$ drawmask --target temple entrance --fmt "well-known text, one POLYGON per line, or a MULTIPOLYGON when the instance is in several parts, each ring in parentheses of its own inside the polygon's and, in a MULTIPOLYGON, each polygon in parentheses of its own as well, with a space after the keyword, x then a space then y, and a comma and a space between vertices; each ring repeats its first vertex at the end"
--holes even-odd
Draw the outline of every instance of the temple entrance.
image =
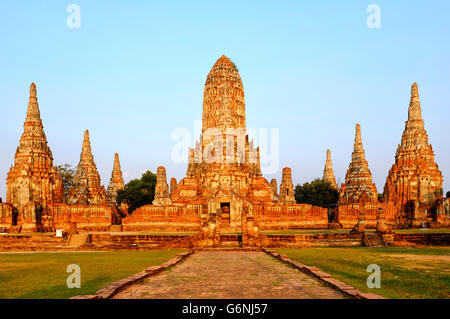
POLYGON ((225 202, 220 204, 221 210, 221 219, 223 223, 225 223, 229 224, 230 222, 230 204, 229 202, 225 202))
POLYGON ((12 221, 11 226, 17 226, 18 220, 18 214, 17 209, 14 208, 12 212, 12 221))

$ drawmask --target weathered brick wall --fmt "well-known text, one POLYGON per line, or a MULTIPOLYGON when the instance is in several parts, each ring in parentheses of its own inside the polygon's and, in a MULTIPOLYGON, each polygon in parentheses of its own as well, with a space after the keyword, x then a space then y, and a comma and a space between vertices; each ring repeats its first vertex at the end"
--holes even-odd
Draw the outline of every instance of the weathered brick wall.
POLYGON ((198 231, 200 227, 200 216, 202 208, 202 205, 166 206, 162 206, 146 205, 135 210, 133 213, 122 220, 123 230, 126 231, 198 231))
POLYGON ((368 228, 376 228, 376 223, 378 211, 378 208, 383 208, 385 215, 386 222, 389 226, 395 224, 396 220, 396 216, 400 209, 398 205, 393 203, 379 203, 371 204, 369 203, 364 205, 356 204, 340 205, 338 209, 338 214, 337 221, 341 224, 343 228, 353 228, 357 223, 359 214, 362 209, 365 213, 365 218, 366 222, 365 226, 368 228))
POLYGON ((362 245, 361 236, 362 235, 345 233, 346 234, 316 234, 306 235, 308 234, 300 235, 267 235, 259 236, 259 245, 263 247, 312 247, 353 247, 362 245))
POLYGON ((11 226, 12 220, 12 214, 13 208, 11 204, 7 203, 1 203, 0 206, 0 227, 4 227, 8 228, 11 226))
POLYGON ((446 246, 450 245, 450 233, 434 233, 416 234, 418 233, 412 234, 406 234, 394 233, 394 241, 406 241, 417 244, 422 245, 441 245, 446 246))
POLYGON ((187 248, 192 247, 191 236, 187 235, 176 235, 172 236, 162 235, 125 235, 119 234, 115 235, 107 234, 91 234, 91 244, 96 247, 114 249, 150 249, 173 248, 187 248))
POLYGON ((25 235, 21 234, 13 235, 9 234, 0 236, 0 251, 35 251, 48 250, 63 249, 66 245, 67 237, 59 237, 59 238, 54 235, 50 236, 48 235, 25 235))
POLYGON ((53 218, 53 227, 56 229, 66 229, 71 227, 71 224, 76 224, 77 230, 108 231, 111 224, 111 218, 112 208, 107 206, 99 205, 78 205, 54 204, 49 207, 49 212, 53 218))
POLYGON ((314 206, 307 204, 273 204, 269 203, 267 204, 257 204, 251 205, 255 222, 261 230, 276 229, 288 229, 311 228, 328 228, 328 210, 325 208, 314 206))

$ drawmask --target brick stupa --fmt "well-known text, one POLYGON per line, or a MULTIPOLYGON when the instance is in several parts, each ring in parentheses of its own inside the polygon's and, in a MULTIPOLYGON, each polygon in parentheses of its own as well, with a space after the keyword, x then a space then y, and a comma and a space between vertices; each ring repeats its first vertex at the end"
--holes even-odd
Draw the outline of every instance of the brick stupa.
POLYGON ((337 185, 333 168, 332 163, 331 157, 331 153, 329 149, 327 151, 327 156, 323 174, 323 180, 330 183, 331 184, 333 188, 338 189, 338 185, 337 185))
POLYGON ((24 131, 21 137, 20 142, 15 154, 14 163, 11 167, 7 177, 7 202, 11 203, 18 213, 20 218, 26 219, 31 218, 35 224, 37 218, 36 213, 40 214, 44 214, 48 205, 63 201, 64 193, 62 180, 57 170, 53 165, 53 158, 52 153, 48 145, 41 118, 37 97, 36 85, 33 82, 30 87, 30 93, 28 107, 26 117, 24 124, 24 131), (31 211, 32 216, 23 216, 23 208, 32 202, 34 207, 31 211))
POLYGON ((106 193, 107 199, 108 204, 112 205, 116 205, 117 204, 116 200, 117 194, 118 191, 124 189, 125 186, 124 181, 122 175, 121 167, 118 153, 115 153, 115 155, 112 174, 108 188, 106 193))
POLYGON ((91 150, 89 132, 87 129, 84 133, 84 138, 82 146, 82 150, 79 163, 74 177, 73 184, 69 191, 68 202, 69 204, 90 205, 102 205, 106 204, 106 192, 104 186, 101 185, 101 181, 91 150))
POLYGON ((435 161, 432 146, 429 142, 427 133, 425 130, 421 112, 421 107, 419 97, 418 85, 414 83, 411 89, 411 97, 408 112, 408 117, 402 137, 401 142, 396 151, 395 162, 389 172, 384 189, 384 200, 389 201, 398 202, 404 204, 410 201, 417 201, 427 204, 442 196, 442 192, 443 176, 435 161))
POLYGON ((377 202, 378 193, 375 185, 372 181, 372 175, 365 157, 361 136, 361 128, 359 124, 356 124, 356 134, 354 144, 354 150, 352 154, 352 159, 345 177, 345 184, 342 184, 340 191, 340 197, 339 202, 344 204, 359 203, 365 203, 369 202, 373 203, 377 202))

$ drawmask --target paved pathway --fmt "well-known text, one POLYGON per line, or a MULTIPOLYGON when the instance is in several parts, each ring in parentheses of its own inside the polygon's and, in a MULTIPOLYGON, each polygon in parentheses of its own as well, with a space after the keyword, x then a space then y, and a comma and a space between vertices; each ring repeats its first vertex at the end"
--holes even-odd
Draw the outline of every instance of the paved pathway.
POLYGON ((155 299, 164 298, 187 299, 224 299, 237 298, 248 299, 252 298, 259 299, 275 299, 344 298, 344 296, 331 288, 324 286, 316 280, 262 252, 216 251, 202 251, 190 256, 187 260, 176 266, 153 277, 148 278, 127 288, 113 298, 148 298, 155 299))

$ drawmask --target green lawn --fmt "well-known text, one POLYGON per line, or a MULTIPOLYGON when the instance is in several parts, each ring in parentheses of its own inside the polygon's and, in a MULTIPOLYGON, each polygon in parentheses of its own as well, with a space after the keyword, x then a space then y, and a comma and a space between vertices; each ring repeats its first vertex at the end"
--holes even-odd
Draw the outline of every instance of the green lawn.
POLYGON ((334 277, 364 292, 372 292, 390 298, 450 298, 450 247, 434 248, 364 248, 320 248, 298 249, 278 249, 279 253, 286 254, 291 258, 309 266, 317 266, 334 277), (366 282, 367 277, 371 274, 365 271, 370 264, 378 264, 381 269, 381 288, 368 289, 366 282))
POLYGON ((139 272, 148 267, 161 264, 186 250, 153 250, 151 251, 119 251, 97 252, 73 252, 67 253, 63 252, 47 253, 0 253, 0 298, 4 299, 9 298, 67 298, 77 295, 92 294, 103 287, 115 281, 122 279, 139 272), (70 274, 65 271, 69 264, 78 264, 81 269, 81 288, 67 289, 66 280, 70 274))

